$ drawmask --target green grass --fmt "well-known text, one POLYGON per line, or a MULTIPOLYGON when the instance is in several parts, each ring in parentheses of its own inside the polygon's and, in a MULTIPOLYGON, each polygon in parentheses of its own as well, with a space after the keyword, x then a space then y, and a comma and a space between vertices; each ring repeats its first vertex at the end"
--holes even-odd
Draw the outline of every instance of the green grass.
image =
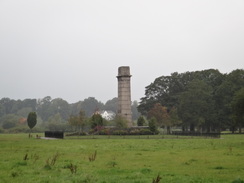
POLYGON ((243 182, 244 178, 244 135, 226 135, 219 139, 203 139, 199 138, 187 139, 164 139, 160 138, 156 139, 123 138, 117 139, 105 137, 92 139, 68 138, 61 140, 28 139, 28 134, 0 134, 0 182, 11 182, 26 183, 30 182, 51 183, 63 183, 61 182, 81 183, 149 183, 159 175, 163 179, 159 182, 166 183, 220 183, 243 182), (96 151, 95 160, 90 161, 89 158, 93 157, 96 151))

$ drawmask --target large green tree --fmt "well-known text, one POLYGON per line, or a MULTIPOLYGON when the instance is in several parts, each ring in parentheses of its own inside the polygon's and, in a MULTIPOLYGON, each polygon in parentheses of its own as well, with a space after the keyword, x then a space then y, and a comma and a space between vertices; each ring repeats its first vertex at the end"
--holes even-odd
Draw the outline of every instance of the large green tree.
POLYGON ((231 73, 223 75, 223 82, 215 88, 216 88, 213 94, 215 103, 215 110, 217 114, 215 119, 218 124, 224 129, 228 128, 232 128, 233 126, 232 115, 233 117, 231 103, 236 92, 241 89, 244 85, 244 70, 238 69, 237 70, 233 70, 231 73))
MULTIPOLYGON (((231 107, 231 102, 233 98, 235 92, 239 90, 242 87, 244 87, 244 70, 240 69, 235 70, 228 74, 221 74, 218 70, 210 69, 209 70, 197 71, 193 72, 177 73, 173 73, 169 76, 163 76, 156 78, 154 82, 147 86, 145 90, 145 96, 141 100, 139 104, 138 109, 142 114, 147 115, 149 111, 153 108, 156 103, 159 103, 163 106, 167 107, 168 111, 172 111, 173 108, 179 114, 174 116, 178 116, 179 118, 178 122, 183 121, 182 125, 187 125, 188 122, 194 124, 195 122, 198 127, 200 122, 205 125, 200 125, 208 131, 226 128, 230 127, 232 125, 231 118, 232 114, 231 107), (210 89, 208 93, 210 100, 209 106, 209 110, 205 110, 201 112, 201 118, 200 118, 193 123, 187 120, 187 114, 181 114, 183 104, 182 101, 186 105, 187 100, 183 100, 185 96, 185 99, 187 94, 190 99, 191 97, 189 92, 193 93, 192 98, 195 93, 201 94, 197 86, 198 84, 201 88, 201 82, 204 82, 207 89, 210 89), (189 90, 189 86, 194 80, 199 82, 196 87, 189 90), (206 114, 206 118, 202 116, 206 114)), ((194 112, 194 105, 190 106, 190 100, 189 103, 188 108, 194 112)), ((195 97, 196 101, 194 102, 201 101, 195 97)), ((206 94, 206 89, 204 89, 205 94, 203 96, 206 94)), ((193 112, 192 115, 196 116, 193 112)))
POLYGON ((233 128, 234 126, 233 130, 237 125, 239 128, 239 133, 243 132, 242 131, 242 127, 244 124, 244 88, 243 88, 239 90, 238 90, 235 94, 232 101, 232 106, 233 116, 232 114, 233 120, 233 128))
POLYGON ((211 119, 213 108, 213 102, 211 92, 212 94, 212 88, 203 81, 199 80, 193 80, 190 84, 189 82, 188 89, 184 92, 183 92, 180 98, 180 102, 178 110, 180 116, 183 122, 184 127, 187 129, 190 127, 190 131, 195 131, 196 126, 200 131, 211 119))

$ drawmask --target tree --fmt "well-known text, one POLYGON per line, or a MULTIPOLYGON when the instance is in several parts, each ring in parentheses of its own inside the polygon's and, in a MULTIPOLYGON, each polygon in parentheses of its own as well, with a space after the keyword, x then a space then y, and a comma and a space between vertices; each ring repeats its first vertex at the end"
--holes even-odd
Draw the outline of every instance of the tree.
POLYGON ((170 123, 169 115, 166 107, 162 106, 160 103, 156 103, 152 109, 148 112, 148 117, 149 119, 154 117, 157 121, 159 127, 168 126, 172 125, 170 123))
POLYGON ((103 124, 103 120, 102 116, 98 113, 97 113, 93 114, 93 116, 91 118, 91 128, 93 129, 97 127, 101 127, 105 124, 103 124))
POLYGON ((183 122, 183 124, 187 131, 188 126, 190 126, 190 131, 195 131, 195 128, 198 127, 198 130, 201 130, 203 126, 204 126, 209 123, 211 124, 213 108, 213 102, 211 93, 212 93, 211 87, 204 82, 205 81, 198 80, 194 80, 190 83, 189 83, 187 91, 186 91, 181 94, 179 107, 178 109, 179 115, 181 118, 183 122))
POLYGON ((241 130, 244 123, 244 88, 240 89, 240 90, 236 92, 234 96, 231 104, 232 108, 233 114, 234 127, 237 126, 239 127, 239 132, 240 134, 242 130, 241 130))
POLYGON ((31 112, 28 114, 27 121, 28 127, 31 129, 36 125, 37 121, 37 117, 36 112, 31 112))
POLYGON ((53 112, 50 107, 51 105, 51 100, 52 100, 50 96, 47 96, 42 99, 39 99, 37 103, 37 111, 39 116, 40 114, 40 118, 41 117, 43 121, 47 121, 49 117, 53 115, 53 112))
POLYGON ((157 121, 155 117, 152 117, 149 121, 149 128, 152 133, 156 134, 157 132, 157 121))
POLYGON ((17 111, 17 115, 24 117, 28 116, 28 114, 32 111, 33 111, 31 107, 25 107, 21 108, 21 109, 17 111))
POLYGON ((5 110, 4 109, 5 113, 6 114, 10 114, 14 103, 14 100, 12 100, 9 98, 3 98, 0 100, 0 104, 2 104, 2 106, 3 106, 5 110))
POLYGON ((116 97, 112 99, 107 101, 104 106, 104 110, 108 110, 107 111, 109 110, 114 112, 115 114, 117 112, 118 104, 118 98, 116 97))
POLYGON ((145 124, 145 120, 143 116, 140 116, 137 121, 137 125, 139 126, 143 126, 145 124))
POLYGON ((171 74, 171 76, 162 76, 155 79, 155 81, 148 86, 146 87, 145 96, 146 97, 141 98, 141 101, 139 106, 138 107, 138 111, 146 116, 148 112, 156 103, 161 103, 159 104, 166 106, 164 107, 170 108, 178 105, 179 97, 180 94, 185 91, 186 86, 193 78, 195 73, 189 72, 181 74, 180 74, 176 72, 171 74))
POLYGON ((182 122, 178 115, 178 111, 176 107, 172 107, 169 112, 170 119, 170 123, 173 127, 174 126, 181 124, 182 122))
POLYGON ((93 115, 93 113, 99 109, 103 108, 103 103, 102 103, 98 101, 93 97, 89 97, 89 98, 84 100, 81 104, 81 107, 84 111, 86 115, 87 116, 89 117, 93 115))
POLYGON ((5 110, 4 106, 0 103, 0 117, 4 116, 5 114, 5 110))
POLYGON ((79 114, 79 116, 75 116, 71 115, 68 121, 71 126, 75 126, 76 127, 76 131, 77 129, 80 135, 81 132, 83 132, 85 126, 86 120, 84 111, 81 110, 79 114))
POLYGON ((237 91, 244 87, 244 70, 237 69, 228 74, 225 74, 224 77, 223 82, 218 86, 214 92, 214 97, 217 114, 217 121, 221 126, 223 128, 233 128, 233 119, 232 108, 231 104, 234 96, 237 91))
POLYGON ((2 124, 3 122, 2 126, 4 129, 8 129, 12 128, 16 126, 19 118, 20 117, 14 114, 8 114, 4 116, 1 118, 2 124))

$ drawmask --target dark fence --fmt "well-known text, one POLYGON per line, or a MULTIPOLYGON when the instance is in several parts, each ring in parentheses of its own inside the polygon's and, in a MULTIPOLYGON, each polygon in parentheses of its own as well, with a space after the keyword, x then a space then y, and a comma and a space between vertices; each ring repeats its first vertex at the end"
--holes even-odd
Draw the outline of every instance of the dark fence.
POLYGON ((58 138, 63 139, 64 137, 64 132, 58 131, 45 131, 45 137, 52 138, 58 138))
POLYGON ((200 136, 207 137, 216 138, 220 138, 220 135, 222 134, 218 133, 208 133, 194 132, 184 132, 174 131, 173 130, 172 135, 183 136, 200 136))

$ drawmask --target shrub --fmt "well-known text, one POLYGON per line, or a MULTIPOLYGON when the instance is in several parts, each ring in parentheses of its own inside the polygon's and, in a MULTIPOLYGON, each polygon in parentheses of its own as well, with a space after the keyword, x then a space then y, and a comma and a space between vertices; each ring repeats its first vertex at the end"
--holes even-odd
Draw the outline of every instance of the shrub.
POLYGON ((156 134, 157 132, 157 127, 156 123, 157 125, 156 117, 155 119, 154 117, 150 119, 149 122, 149 128, 152 133, 156 134))
POLYGON ((112 133, 112 135, 127 135, 128 134, 127 131, 123 130, 114 130, 112 133))
POLYGON ((110 134, 110 130, 108 129, 104 129, 100 130, 98 134, 101 135, 109 135, 110 134))
POLYGON ((143 116, 140 116, 137 121, 137 125, 139 126, 143 126, 145 124, 145 120, 143 116))
POLYGON ((152 135, 153 133, 148 129, 141 129, 140 131, 140 135, 152 135))

